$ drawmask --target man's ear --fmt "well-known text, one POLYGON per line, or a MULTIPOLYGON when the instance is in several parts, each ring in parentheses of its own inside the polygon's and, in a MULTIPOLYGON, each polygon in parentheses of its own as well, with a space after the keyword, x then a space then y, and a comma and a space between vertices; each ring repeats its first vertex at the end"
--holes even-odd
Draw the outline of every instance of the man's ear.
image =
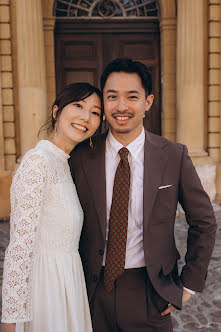
POLYGON ((56 120, 57 118, 58 106, 56 105, 54 105, 52 111, 53 119, 56 120))
POLYGON ((145 112, 149 111, 149 110, 151 107, 153 103, 154 99, 154 95, 152 94, 151 94, 147 96, 146 101, 145 108, 145 112))

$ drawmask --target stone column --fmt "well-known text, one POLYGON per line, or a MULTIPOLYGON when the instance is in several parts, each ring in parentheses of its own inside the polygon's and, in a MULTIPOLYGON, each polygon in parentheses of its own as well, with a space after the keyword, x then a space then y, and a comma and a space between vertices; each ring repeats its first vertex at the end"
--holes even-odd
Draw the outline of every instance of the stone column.
POLYGON ((205 29, 206 23, 206 8, 207 0, 177 0, 177 80, 177 133, 176 140, 187 145, 191 156, 196 158, 208 156, 205 150, 206 143, 205 138, 205 91, 206 59, 206 44, 207 37, 205 29))
POLYGON ((47 102, 45 64, 44 50, 43 29, 43 20, 42 15, 41 0, 16 0, 15 4, 16 8, 16 17, 17 43, 17 59, 18 81, 19 114, 20 121, 21 143, 21 154, 23 155, 26 151, 34 146, 38 140, 38 132, 41 126, 46 122, 47 116, 47 102))
POLYGON ((160 21, 161 39, 161 69, 162 91, 162 135, 170 140, 174 142, 176 141, 176 65, 175 67, 176 59, 176 17, 162 17, 160 21))
POLYGON ((56 18, 54 17, 48 16, 43 18, 44 42, 45 48, 46 73, 47 95, 47 106, 49 114, 50 116, 51 111, 51 107, 56 97, 55 66, 54 45, 55 47, 54 40, 54 29, 56 18))

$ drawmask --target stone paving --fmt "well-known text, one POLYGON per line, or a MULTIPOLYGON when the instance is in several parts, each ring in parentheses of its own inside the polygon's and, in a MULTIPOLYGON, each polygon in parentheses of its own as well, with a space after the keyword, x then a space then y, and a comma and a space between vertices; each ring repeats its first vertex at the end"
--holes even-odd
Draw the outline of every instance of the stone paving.
MULTIPOLYGON (((174 329, 174 332, 221 332, 221 207, 214 204, 214 208, 218 225, 216 243, 213 253, 209 268, 209 271, 204 291, 193 296, 191 298, 184 306, 182 311, 174 311, 172 316, 174 329)), ((179 267, 182 267, 184 260, 186 241, 187 226, 186 226, 184 214, 180 211, 177 217, 175 235, 176 233, 177 246, 181 254, 181 259, 179 262, 179 267)), ((5 221, 0 221, 0 290, 1 292, 3 261, 5 249, 8 243, 9 235, 9 223, 5 221)), ((1 306, 1 300, 0 302, 0 308, 1 306)), ((0 327, 0 332, 1 332, 1 325, 0 327)))

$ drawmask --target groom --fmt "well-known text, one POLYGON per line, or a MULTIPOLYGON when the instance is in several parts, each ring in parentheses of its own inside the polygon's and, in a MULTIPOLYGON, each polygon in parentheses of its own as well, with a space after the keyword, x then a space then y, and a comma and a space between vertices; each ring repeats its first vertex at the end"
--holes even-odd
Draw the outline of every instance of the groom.
POLYGON ((105 115, 110 127, 108 133, 96 137, 92 148, 85 142, 81 144, 73 151, 70 162, 73 177, 84 213, 84 222, 80 244, 80 251, 86 279, 94 332, 111 332, 115 331, 134 332, 167 332, 172 331, 170 312, 175 308, 181 309, 183 303, 187 301, 195 291, 200 293, 204 287, 209 262, 214 245, 216 226, 213 210, 209 199, 202 186, 184 145, 171 142, 164 138, 145 131, 143 127, 143 118, 152 105, 154 97, 151 93, 152 86, 151 77, 144 64, 124 58, 114 60, 105 69, 101 78, 101 85, 105 115), (182 206, 186 215, 186 220, 189 226, 185 264, 180 275, 178 275, 177 261, 180 257, 174 238, 174 226, 178 201, 182 206))

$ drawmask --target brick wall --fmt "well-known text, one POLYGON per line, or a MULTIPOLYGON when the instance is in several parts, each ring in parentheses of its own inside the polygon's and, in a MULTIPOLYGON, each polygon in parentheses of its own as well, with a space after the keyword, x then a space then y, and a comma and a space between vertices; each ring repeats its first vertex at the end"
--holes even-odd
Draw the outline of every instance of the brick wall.
POLYGON ((220 36, 221 32, 221 0, 209 0, 208 6, 209 32, 209 73, 208 77, 209 83, 209 92, 208 119, 208 151, 210 156, 213 157, 216 162, 220 162, 220 146, 221 138, 220 134, 221 128, 220 129, 221 105, 221 40, 220 36))
POLYGON ((11 38, 10 15, 10 0, 0 0, 0 62, 1 78, 2 98, 3 120, 4 151, 5 155, 5 170, 14 170, 14 167, 16 159, 15 132, 14 102, 13 93, 13 85, 12 62, 12 42, 11 38))

